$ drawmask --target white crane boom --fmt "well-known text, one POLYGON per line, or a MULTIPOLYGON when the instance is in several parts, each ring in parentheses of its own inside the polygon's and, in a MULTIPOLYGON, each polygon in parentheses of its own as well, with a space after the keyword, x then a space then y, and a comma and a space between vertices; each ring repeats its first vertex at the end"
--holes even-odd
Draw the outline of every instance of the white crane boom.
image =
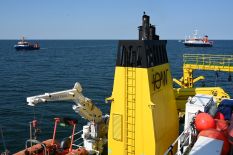
POLYGON ((76 104, 77 105, 73 105, 73 110, 78 113, 84 118, 90 121, 93 121, 97 123, 102 121, 102 114, 101 110, 94 105, 94 103, 92 103, 91 99, 87 98, 88 97, 83 96, 82 92, 82 88, 80 84, 81 83, 76 82, 73 89, 49 93, 45 93, 44 95, 40 95, 36 96, 28 97, 27 98, 28 105, 33 106, 34 106, 39 103, 43 102, 54 101, 62 101, 71 100, 75 102, 76 104))

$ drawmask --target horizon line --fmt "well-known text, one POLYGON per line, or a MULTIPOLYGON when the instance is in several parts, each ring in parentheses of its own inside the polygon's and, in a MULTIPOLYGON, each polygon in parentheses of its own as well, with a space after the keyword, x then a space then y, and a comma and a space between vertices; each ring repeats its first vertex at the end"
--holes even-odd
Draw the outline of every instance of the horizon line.
MULTIPOLYGON (((139 39, 127 38, 129 39, 124 38, 120 39, 69 39, 65 38, 63 39, 59 38, 55 39, 55 38, 44 39, 38 38, 39 39, 32 38, 30 39, 25 39, 28 40, 137 40, 139 39)), ((159 39, 162 40, 186 40, 184 39, 159 39)), ((0 38, 0 40, 21 40, 19 39, 6 39, 0 38)), ((233 40, 233 38, 231 39, 210 39, 213 40, 233 40)))

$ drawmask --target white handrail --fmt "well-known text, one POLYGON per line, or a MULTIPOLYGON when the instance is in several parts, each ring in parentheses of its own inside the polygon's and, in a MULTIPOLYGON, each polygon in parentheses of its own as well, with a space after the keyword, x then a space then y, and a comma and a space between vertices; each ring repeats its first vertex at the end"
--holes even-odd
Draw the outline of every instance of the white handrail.
MULTIPOLYGON (((168 155, 171 151, 172 153, 173 148, 177 142, 182 138, 180 137, 184 137, 182 136, 187 134, 187 133, 190 135, 188 137, 190 137, 191 133, 187 132, 189 130, 192 128, 192 121, 189 126, 180 134, 176 140, 172 143, 164 154, 164 155, 168 155)), ((179 148, 178 149, 176 154, 180 154, 179 153, 181 149, 184 145, 188 139, 189 138, 186 138, 182 145, 177 147, 179 148)), ((184 151, 185 153, 185 150, 184 151)))

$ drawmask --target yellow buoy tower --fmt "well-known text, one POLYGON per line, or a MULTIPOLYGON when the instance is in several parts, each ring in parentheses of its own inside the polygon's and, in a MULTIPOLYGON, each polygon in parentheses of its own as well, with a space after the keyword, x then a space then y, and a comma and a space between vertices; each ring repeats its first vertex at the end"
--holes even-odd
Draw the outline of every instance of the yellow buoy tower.
POLYGON ((163 154, 176 138, 178 135, 178 116, 176 108, 175 98, 173 93, 172 80, 166 49, 166 45, 167 41, 163 40, 159 40, 159 36, 155 34, 156 30, 154 26, 150 24, 150 17, 144 13, 142 20, 142 26, 139 26, 139 40, 125 40, 119 41, 116 64, 114 82, 112 95, 110 99, 112 100, 109 124, 108 137, 108 155, 158 155, 163 154))

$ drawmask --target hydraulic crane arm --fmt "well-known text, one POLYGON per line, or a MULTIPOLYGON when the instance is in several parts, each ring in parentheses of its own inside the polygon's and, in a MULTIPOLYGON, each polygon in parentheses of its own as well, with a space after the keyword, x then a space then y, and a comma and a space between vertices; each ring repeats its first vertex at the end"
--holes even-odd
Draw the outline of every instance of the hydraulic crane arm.
POLYGON ((73 89, 49 93, 45 93, 44 95, 40 95, 36 96, 28 97, 27 98, 28 105, 33 106, 34 106, 39 103, 43 102, 56 101, 62 101, 71 100, 75 102, 76 104, 77 105, 73 105, 73 110, 78 113, 84 118, 90 121, 93 121, 97 123, 102 121, 102 114, 101 110, 94 105, 94 103, 92 103, 91 99, 87 98, 88 97, 83 96, 82 92, 82 88, 80 84, 77 82, 76 82, 73 89))

